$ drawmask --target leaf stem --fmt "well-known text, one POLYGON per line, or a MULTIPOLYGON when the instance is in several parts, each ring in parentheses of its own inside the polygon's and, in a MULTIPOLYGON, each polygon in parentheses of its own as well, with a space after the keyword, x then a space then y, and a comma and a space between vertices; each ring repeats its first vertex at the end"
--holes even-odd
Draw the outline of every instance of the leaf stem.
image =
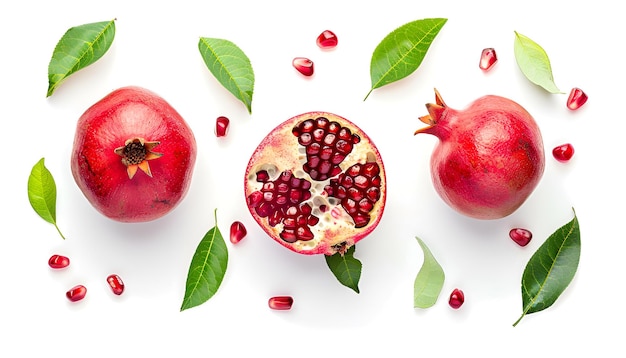
POLYGON ((60 230, 57 224, 55 223, 54 225, 56 229, 64 241, 66 239, 65 237, 60 230))

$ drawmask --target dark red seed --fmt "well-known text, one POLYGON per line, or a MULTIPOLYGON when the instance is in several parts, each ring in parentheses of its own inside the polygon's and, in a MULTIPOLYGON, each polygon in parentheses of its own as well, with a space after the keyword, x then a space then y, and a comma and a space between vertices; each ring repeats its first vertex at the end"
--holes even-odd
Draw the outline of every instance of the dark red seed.
POLYGON ((85 286, 81 285, 77 285, 70 289, 70 290, 66 292, 66 296, 70 301, 75 302, 81 300, 86 296, 87 290, 85 286))
POLYGON ((267 182, 269 179, 269 173, 265 170, 261 170, 256 173, 256 178, 257 182, 267 182))
POLYGON ((532 238, 532 234, 529 230, 521 228, 514 228, 510 230, 509 235, 512 240, 522 247, 527 245, 531 240, 532 238))
POLYGON ((463 305, 464 301, 464 294, 462 290, 455 288, 450 295, 449 300, 449 304, 453 309, 457 309, 461 307, 463 305))
POLYGON ((570 160, 574 154, 574 148, 570 143, 566 143, 558 146, 553 149, 553 154, 554 158, 560 162, 566 162, 570 160))
POLYGON ((244 224, 239 221, 235 221, 231 224, 230 231, 230 239, 231 243, 236 244, 242 240, 247 234, 247 230, 244 225, 244 224))
POLYGON ((217 137, 223 137, 227 135, 229 127, 229 120, 228 118, 223 116, 219 116, 216 120, 215 133, 217 137))
POLYGON ((588 98, 588 97, 585 92, 584 92, 579 88, 572 88, 572 89, 567 100, 567 107, 571 110, 576 110, 582 106, 587 102, 588 98))
POLYGON ((116 274, 112 274, 108 276, 106 280, 112 291, 115 295, 120 295, 124 292, 125 286, 125 285, 120 276, 116 274))
POLYGON ((322 49, 330 49, 336 47, 338 43, 338 39, 336 35, 331 31, 329 30, 325 30, 318 36, 316 42, 318 46, 322 49))
POLYGON ((48 262, 49 266, 54 269, 61 269, 66 267, 69 266, 70 262, 69 258, 65 256, 55 254, 50 257, 50 258, 48 262))
POLYGON ((295 69, 299 71, 302 75, 307 76, 312 76, 314 72, 314 64, 310 59, 302 57, 297 57, 293 59, 292 64, 295 69))
POLYGON ((289 310, 292 308, 293 302, 293 298, 290 296, 273 296, 275 297, 271 297, 268 301, 268 305, 270 309, 275 310, 289 310))
POLYGON ((481 56, 479 64, 480 69, 484 71, 487 71, 493 67, 493 66, 497 61, 497 56, 494 48, 486 48, 482 50, 481 56))

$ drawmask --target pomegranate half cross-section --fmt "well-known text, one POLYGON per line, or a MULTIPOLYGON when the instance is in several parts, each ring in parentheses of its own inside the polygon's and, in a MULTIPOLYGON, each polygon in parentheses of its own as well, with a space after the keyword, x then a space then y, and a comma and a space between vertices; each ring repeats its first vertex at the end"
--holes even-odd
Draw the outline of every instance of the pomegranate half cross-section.
POLYGON ((376 228, 384 211, 386 195, 386 178, 383 162, 379 152, 369 136, 353 123, 343 117, 327 112, 309 112, 294 117, 282 123, 267 135, 252 154, 245 173, 245 194, 250 213, 267 234, 280 244, 296 252, 304 254, 342 254, 353 245, 368 235, 376 228))

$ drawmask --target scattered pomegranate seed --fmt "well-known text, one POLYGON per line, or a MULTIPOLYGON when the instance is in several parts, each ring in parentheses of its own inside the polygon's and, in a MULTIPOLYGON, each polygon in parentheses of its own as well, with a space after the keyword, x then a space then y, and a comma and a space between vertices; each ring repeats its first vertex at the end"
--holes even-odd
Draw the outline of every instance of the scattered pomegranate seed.
POLYGON ((125 286, 124 282, 122 280, 119 275, 115 274, 112 274, 108 276, 106 280, 114 294, 116 295, 120 295, 124 292, 125 286))
POLYGON ((318 46, 322 49, 330 49, 336 47, 338 43, 338 39, 336 35, 331 31, 329 30, 324 30, 318 37, 316 41, 318 46))
POLYGON ((242 240, 247 234, 247 230, 244 225, 244 224, 239 221, 235 221, 231 224, 230 231, 230 239, 231 243, 236 244, 242 240))
POLYGON ((449 304, 453 309, 457 309, 461 307, 463 305, 464 301, 464 294, 462 290, 455 288, 452 292, 449 298, 449 304))
POLYGON ((227 135, 229 127, 229 120, 227 117, 223 116, 219 116, 216 120, 215 133, 217 137, 223 137, 227 135))
POLYGON ((570 160, 574 154, 574 148, 570 143, 566 143, 558 146, 553 149, 553 155, 555 159, 561 162, 566 162, 570 160))
POLYGON ((588 98, 588 97, 585 92, 584 92, 579 88, 572 88, 567 101, 567 107, 571 110, 576 110, 582 106, 587 102, 588 98))
POLYGON ((69 258, 65 256, 55 254, 50 257, 50 258, 48 262, 49 266, 54 269, 61 269, 66 267, 69 266, 70 262, 69 258))
POLYGON ((302 57, 297 57, 295 58, 294 58, 292 63, 294 68, 299 71, 299 72, 305 76, 312 76, 314 72, 314 65, 312 61, 310 59, 302 57))
POLYGON ((493 66, 497 61, 497 56, 494 48, 486 48, 482 50, 481 56, 479 64, 480 69, 484 71, 487 71, 493 67, 493 66))
POLYGON ((510 230, 509 235, 511 239, 521 246, 525 246, 530 242, 532 238, 532 234, 529 230, 521 228, 514 228, 510 230))
POLYGON ((81 285, 77 285, 70 289, 70 290, 66 292, 66 296, 70 301, 75 302, 81 300, 86 296, 87 290, 85 286, 81 285))
POLYGON ((276 297, 271 297, 268 302, 269 307, 274 310, 290 310, 293 304, 293 298, 290 296, 274 296, 276 297))

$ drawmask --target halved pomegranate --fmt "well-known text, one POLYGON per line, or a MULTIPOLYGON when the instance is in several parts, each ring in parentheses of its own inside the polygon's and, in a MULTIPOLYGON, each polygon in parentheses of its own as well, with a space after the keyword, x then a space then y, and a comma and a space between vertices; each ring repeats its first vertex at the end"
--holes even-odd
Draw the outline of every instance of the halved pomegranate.
POLYGON ((384 211, 386 195, 386 178, 383 162, 378 150, 367 134, 349 120, 329 112, 309 112, 294 117, 280 124, 263 139, 250 158, 245 175, 245 194, 250 213, 267 234, 280 244, 296 252, 304 254, 343 254, 349 248, 372 232, 378 224, 384 211))

